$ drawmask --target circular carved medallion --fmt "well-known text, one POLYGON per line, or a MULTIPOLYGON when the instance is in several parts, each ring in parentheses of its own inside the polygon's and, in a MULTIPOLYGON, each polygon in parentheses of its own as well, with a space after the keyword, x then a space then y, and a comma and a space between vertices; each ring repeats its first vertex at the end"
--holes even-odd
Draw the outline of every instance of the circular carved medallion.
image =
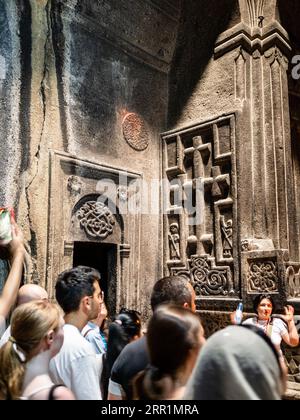
POLYGON ((77 213, 78 219, 79 217, 81 227, 85 230, 86 234, 91 237, 101 239, 105 239, 113 233, 115 222, 115 218, 110 209, 101 202, 90 201, 85 203, 80 209, 77 213))
POLYGON ((138 115, 134 113, 129 113, 131 114, 127 114, 122 123, 123 129, 123 134, 125 139, 130 146, 134 149, 138 151, 142 151, 146 150, 149 144, 149 134, 145 122, 138 115))

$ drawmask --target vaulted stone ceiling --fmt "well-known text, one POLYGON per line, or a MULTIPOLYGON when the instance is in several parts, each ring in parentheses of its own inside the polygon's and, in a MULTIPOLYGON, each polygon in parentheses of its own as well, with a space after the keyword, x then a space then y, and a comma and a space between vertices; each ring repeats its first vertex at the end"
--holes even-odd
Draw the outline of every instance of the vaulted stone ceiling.
POLYGON ((181 0, 169 1, 171 0, 144 0, 140 1, 130 0, 104 0, 100 1, 90 0, 82 0, 80 1, 68 0, 64 3, 64 7, 68 6, 70 10, 69 15, 76 22, 89 21, 89 30, 99 34, 99 36, 120 46, 124 50, 140 59, 165 72, 169 71, 169 65, 172 60, 176 43, 181 10, 181 0))

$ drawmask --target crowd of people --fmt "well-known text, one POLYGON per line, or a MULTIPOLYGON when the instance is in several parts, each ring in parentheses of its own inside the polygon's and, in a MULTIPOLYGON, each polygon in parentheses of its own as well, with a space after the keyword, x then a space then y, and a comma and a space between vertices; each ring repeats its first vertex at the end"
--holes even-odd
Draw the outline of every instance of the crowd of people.
MULTIPOLYGON (((294 321, 294 309, 288 305, 282 317, 273 316, 274 304, 271 296, 265 295, 258 296, 254 302, 255 316, 246 320, 240 325, 232 325, 216 333, 206 341, 201 319, 196 312, 196 298, 194 289, 186 279, 179 276, 160 279, 154 285, 151 296, 152 317, 147 326, 147 333, 143 332, 141 316, 135 309, 124 308, 111 319, 106 308, 104 295, 101 289, 101 276, 97 270, 83 266, 72 268, 60 274, 55 287, 57 304, 49 303, 47 291, 38 285, 28 284, 21 286, 24 260, 26 254, 22 232, 14 222, 13 229, 13 238, 8 247, 11 260, 10 271, 0 297, 0 400, 182 400, 280 400, 286 391, 287 369, 281 349, 282 340, 289 346, 296 347, 299 343, 299 337, 294 321)), ((233 313, 232 322, 236 319, 233 313)))

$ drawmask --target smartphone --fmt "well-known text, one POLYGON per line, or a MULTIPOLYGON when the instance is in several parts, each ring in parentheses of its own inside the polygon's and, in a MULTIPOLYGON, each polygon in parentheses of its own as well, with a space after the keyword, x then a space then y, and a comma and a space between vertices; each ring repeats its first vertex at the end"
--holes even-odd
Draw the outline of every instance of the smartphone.
POLYGON ((5 208, 0 208, 0 244, 1 246, 5 246, 9 244, 12 240, 13 239, 12 232, 12 222, 14 219, 14 213, 13 209, 4 207, 5 208))

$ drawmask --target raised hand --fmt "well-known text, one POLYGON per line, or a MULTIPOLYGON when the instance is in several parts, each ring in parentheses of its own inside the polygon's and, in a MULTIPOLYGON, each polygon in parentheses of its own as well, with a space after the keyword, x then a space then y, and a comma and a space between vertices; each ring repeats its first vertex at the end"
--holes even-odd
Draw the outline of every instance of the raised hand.
POLYGON ((24 257, 25 251, 24 242, 24 238, 23 234, 21 230, 16 223, 17 222, 12 221, 12 236, 13 238, 8 247, 11 257, 14 258, 19 254, 23 255, 24 257))
POLYGON ((282 317, 287 324, 288 324, 294 321, 294 315, 295 311, 293 307, 290 305, 289 305, 284 308, 285 313, 282 317))

